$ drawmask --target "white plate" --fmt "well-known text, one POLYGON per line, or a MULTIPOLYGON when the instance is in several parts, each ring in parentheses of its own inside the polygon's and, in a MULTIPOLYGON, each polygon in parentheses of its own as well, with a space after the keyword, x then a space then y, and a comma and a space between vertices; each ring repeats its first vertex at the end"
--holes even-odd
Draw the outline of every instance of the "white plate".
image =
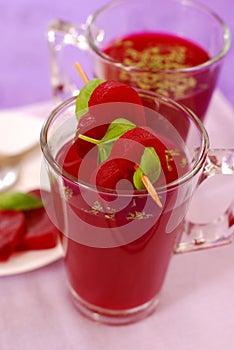
POLYGON ((0 276, 7 276, 15 274, 23 273, 34 270, 47 265, 51 263, 56 261, 62 257, 62 248, 59 243, 55 248, 51 249, 42 250, 34 251, 28 251, 24 252, 14 253, 7 262, 0 262, 0 276))
MULTIPOLYGON (((19 152, 36 142, 39 142, 39 136, 43 120, 30 114, 14 111, 5 111, 0 113, 0 150, 10 154, 19 152)), ((0 276, 4 276, 31 271, 49 264, 61 258, 62 256, 62 249, 59 243, 55 248, 43 250, 19 252, 15 253, 5 262, 0 262, 0 276)), ((40 187, 40 176, 41 154, 39 146, 38 149, 22 161, 21 168, 20 179, 12 190, 28 191, 32 189, 40 187)))

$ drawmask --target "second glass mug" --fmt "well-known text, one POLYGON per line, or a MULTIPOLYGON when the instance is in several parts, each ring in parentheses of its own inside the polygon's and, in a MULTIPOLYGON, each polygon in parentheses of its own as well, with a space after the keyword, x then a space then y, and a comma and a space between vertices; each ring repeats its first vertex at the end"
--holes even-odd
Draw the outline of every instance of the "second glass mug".
MULTIPOLYGON (((179 157, 177 166, 178 178, 169 183, 155 187, 163 205, 159 208, 148 193, 133 191, 116 191, 101 189, 81 178, 80 172, 89 177, 91 169, 83 159, 76 176, 67 172, 63 161, 74 138, 77 122, 75 114, 76 98, 72 97, 57 107, 50 115, 41 132, 41 144, 46 170, 42 177, 41 187, 49 190, 49 196, 42 192, 43 201, 50 216, 62 233, 62 239, 64 250, 64 261, 68 277, 70 291, 80 312, 93 320, 115 325, 132 323, 138 321, 151 314, 156 308, 170 260, 174 254, 221 246, 232 242, 234 229, 233 201, 218 219, 206 224, 196 224, 185 220, 190 200, 196 188, 208 178, 217 174, 234 174, 234 150, 209 149, 209 141, 205 128, 192 111, 174 101, 148 91, 138 90, 144 104, 147 123, 172 153, 165 155, 170 166, 170 154, 179 157), (186 156, 186 162, 182 161, 181 155, 186 156)), ((106 111, 115 110, 115 104, 106 104, 92 107, 92 111, 106 115, 106 111)), ((75 167, 74 159, 68 156, 68 163, 75 167)))
MULTIPOLYGON (((88 17, 86 23, 81 25, 60 20, 56 20, 49 26, 47 35, 49 46, 49 56, 51 68, 51 79, 54 96, 62 100, 77 94, 81 84, 74 68, 74 61, 80 61, 90 75, 98 78, 120 80, 137 88, 154 91, 184 104, 193 110, 199 118, 203 121, 219 75, 224 58, 229 50, 231 39, 229 29, 219 16, 210 9, 192 0, 115 0, 102 7, 88 17), (126 65, 116 58, 111 57, 103 51, 110 43, 116 42, 128 34, 149 32, 171 34, 185 39, 196 44, 207 52, 210 58, 204 63, 188 68, 152 69, 134 66, 131 62, 126 65), (90 61, 86 55, 82 55, 81 51, 90 53, 90 61)), ((173 53, 178 56, 177 52, 173 53)))

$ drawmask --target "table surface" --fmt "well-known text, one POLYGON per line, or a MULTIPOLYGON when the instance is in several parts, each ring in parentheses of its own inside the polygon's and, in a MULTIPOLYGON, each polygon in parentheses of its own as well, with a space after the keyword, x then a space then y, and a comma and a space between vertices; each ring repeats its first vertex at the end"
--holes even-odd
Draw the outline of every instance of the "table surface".
MULTIPOLYGON (((84 350, 130 349, 187 350, 219 349, 232 350, 234 345, 234 300, 233 296, 234 284, 234 244, 226 247, 173 257, 166 279, 159 306, 155 314, 141 322, 130 326, 112 327, 94 323, 82 317, 74 307, 68 294, 65 272, 62 260, 57 261, 45 267, 30 272, 0 278, 0 350, 30 349, 71 350, 75 349, 84 350)), ((29 110, 40 116, 43 112, 37 113, 37 104, 51 99, 51 90, 49 80, 48 53, 45 38, 45 30, 49 22, 55 18, 64 18, 82 23, 90 12, 106 2, 102 0, 79 1, 71 0, 66 2, 51 0, 9 0, 0 4, 0 53, 1 78, 0 83, 0 106, 1 110, 16 108, 12 111, 17 113, 18 109, 25 110, 25 105, 32 105, 29 110)), ((234 59, 233 47, 225 61, 220 77, 218 87, 225 99, 218 93, 214 96, 208 114, 206 126, 211 138, 212 147, 233 147, 234 105, 234 81, 232 72, 234 59)), ((234 0, 203 0, 202 2, 213 7, 226 22, 234 35, 234 0)))

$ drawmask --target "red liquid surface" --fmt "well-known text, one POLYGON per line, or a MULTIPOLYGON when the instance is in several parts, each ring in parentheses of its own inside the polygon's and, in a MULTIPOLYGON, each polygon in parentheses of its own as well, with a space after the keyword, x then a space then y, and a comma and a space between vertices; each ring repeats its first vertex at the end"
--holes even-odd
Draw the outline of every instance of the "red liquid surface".
MULTIPOLYGON (((185 214, 187 202, 184 202, 176 207, 175 204, 178 194, 177 190, 172 191, 165 194, 163 211, 158 219, 158 211, 160 210, 150 197, 148 210, 144 208, 146 198, 139 197, 132 199, 126 207, 111 218, 110 214, 107 219, 106 213, 101 210, 95 201, 95 195, 90 194, 89 199, 93 206, 88 204, 81 196, 78 187, 66 180, 64 181, 68 193, 66 208, 68 216, 68 236, 64 238, 65 250, 65 264, 68 274, 71 287, 85 301, 98 307, 115 310, 122 310, 136 307, 149 301, 160 292, 176 239, 181 231, 181 218, 185 214), (123 227, 129 224, 132 220, 136 220, 136 224, 145 232, 142 236, 128 243, 119 246, 107 247, 96 247, 80 243, 75 237, 77 232, 82 235, 98 235, 97 228, 115 228, 117 236, 122 234, 123 227), (172 213, 176 218, 174 224, 168 229, 168 225, 172 213), (151 220, 149 228, 145 229, 147 220, 151 220), (74 221, 74 214, 77 219, 74 221)), ((66 171, 76 176, 80 165, 80 159, 75 156, 74 147, 68 142, 59 151, 57 159, 66 171), (71 169, 71 158, 73 164, 71 169)), ((180 165, 184 154, 182 150, 176 160, 178 167, 176 177, 185 171, 180 165)), ((60 195, 55 181, 54 183, 55 204, 59 212, 60 195)), ((90 177, 92 165, 87 164, 86 180, 90 177)), ((115 206, 110 201, 109 207, 115 206)))
MULTIPOLYGON (((210 68, 205 68, 195 73, 165 73, 165 70, 176 70, 197 66, 211 59, 206 51, 195 43, 173 35, 161 33, 144 32, 144 33, 131 34, 108 44, 103 50, 106 54, 127 66, 132 66, 141 69, 146 69, 151 72, 126 72, 112 65, 107 65, 103 64, 101 71, 105 79, 113 79, 128 83, 133 86, 142 89, 151 90, 172 98, 192 109, 198 116, 202 120, 203 120, 216 82, 219 70, 219 66, 213 66, 210 68)), ((99 77, 101 72, 95 72, 99 77)))

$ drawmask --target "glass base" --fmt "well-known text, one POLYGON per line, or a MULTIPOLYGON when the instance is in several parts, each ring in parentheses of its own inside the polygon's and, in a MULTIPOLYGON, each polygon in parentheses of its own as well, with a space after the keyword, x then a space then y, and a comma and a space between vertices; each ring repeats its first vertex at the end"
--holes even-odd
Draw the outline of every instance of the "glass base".
POLYGON ((79 312, 88 318, 96 322, 111 325, 124 325, 134 323, 139 321, 147 317, 153 313, 158 305, 159 299, 157 295, 152 299, 148 302, 144 304, 134 308, 123 310, 111 310, 102 308, 89 303, 85 301, 75 292, 73 288, 69 287, 70 291, 73 297, 73 300, 79 312))

